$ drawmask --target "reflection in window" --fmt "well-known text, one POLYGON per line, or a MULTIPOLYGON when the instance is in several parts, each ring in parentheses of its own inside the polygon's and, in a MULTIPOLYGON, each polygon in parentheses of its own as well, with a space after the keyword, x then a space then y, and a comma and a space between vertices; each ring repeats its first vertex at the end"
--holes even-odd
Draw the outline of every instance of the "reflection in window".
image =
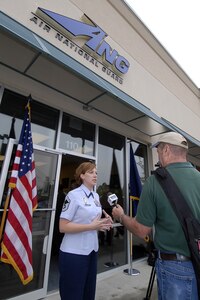
POLYGON ((60 143, 59 147, 66 150, 75 152, 88 155, 94 155, 94 149, 95 129, 95 125, 70 115, 64 113, 63 116, 61 131, 60 139, 60 143))
MULTIPOLYGON (((20 134, 24 117, 24 113, 25 107, 27 103, 27 97, 18 94, 9 90, 5 90, 2 99, 0 106, 0 117, 1 121, 0 132, 0 137, 1 155, 3 155, 4 147, 2 147, 2 144, 7 144, 9 137, 19 139, 20 134), (12 132, 11 130, 13 118, 15 120, 12 132)), ((58 110, 52 108, 34 100, 31 103, 31 123, 32 131, 33 143, 43 146, 53 148, 55 144, 56 131, 57 127, 59 114, 58 110)))
POLYGON ((132 142, 131 143, 133 150, 134 156, 138 171, 141 181, 142 185, 143 184, 147 177, 148 172, 147 171, 147 148, 145 145, 137 143, 133 141, 129 141, 128 143, 132 142))
POLYGON ((98 158, 98 181, 99 189, 101 188, 101 184, 109 185, 110 192, 115 193, 122 199, 122 193, 124 186, 124 137, 121 136, 100 127, 99 132, 98 158))
MULTIPOLYGON (((52 208, 55 177, 55 173, 57 168, 57 156, 53 154, 44 152, 34 149, 34 156, 36 171, 37 194, 38 200, 38 208, 52 208)), ((0 201, 0 208, 3 208, 5 203, 8 190, 8 185, 16 153, 17 145, 14 145, 9 166, 9 170, 7 175, 6 182, 4 189, 3 197, 0 201)))
MULTIPOLYGON (((48 210, 47 212, 43 211, 38 212, 36 211, 33 215, 33 228, 32 247, 34 276, 32 281, 28 285, 24 286, 21 282, 18 275, 16 271, 11 268, 9 264, 3 263, 1 265, 0 279, 0 283, 1 299, 9 299, 18 296, 21 300, 20 295, 25 294, 23 293, 33 292, 43 287, 45 267, 46 258, 46 254, 44 254, 44 240, 47 235, 48 237, 48 231, 50 224, 50 220, 51 214, 48 210)), ((1 211, 0 216, 1 218, 1 211)))
MULTIPOLYGON (((125 182, 124 173, 124 147, 125 141, 124 137, 119 135, 115 133, 99 127, 98 159, 97 166, 98 176, 97 189, 103 209, 110 215, 112 214, 112 209, 107 200, 109 192, 113 194, 114 192, 118 197, 118 203, 125 207, 124 194, 124 186, 125 182)), ((105 265, 108 269, 109 266, 121 265, 125 264, 126 260, 126 232, 123 226, 119 225, 119 226, 105 233, 101 232, 99 234, 99 242, 100 246, 99 255, 100 256, 98 268, 99 272, 106 270, 105 265), (104 261, 105 264, 100 264, 104 261)))
MULTIPOLYGON (((52 211, 45 211, 44 209, 53 209, 53 200, 58 157, 56 154, 46 152, 34 149, 34 154, 36 169, 37 197, 38 195, 38 206, 36 210, 33 214, 32 241, 32 247, 34 276, 32 281, 28 285, 24 286, 22 285, 18 275, 9 264, 1 263, 0 282, 0 287, 1 295, 0 299, 9 299, 15 296, 19 296, 25 293, 32 292, 37 290, 43 288, 46 262, 46 251, 44 245, 46 245, 47 238, 49 235, 49 231, 52 211), (10 288, 11 284, 13 288, 10 288)), ((8 191, 8 182, 11 172, 17 145, 14 145, 9 167, 9 170, 5 186, 2 201, 0 208, 0 221, 2 217, 4 205, 8 191)))
MULTIPOLYGON (((134 158, 139 176, 140 178, 141 184, 143 184, 146 178, 147 172, 147 148, 145 145, 137 143, 133 141, 128 141, 127 146, 129 150, 130 148, 130 143, 131 143, 133 151, 134 158)), ((137 237, 134 235, 132 235, 131 244, 132 242, 132 259, 137 259, 146 256, 147 250, 147 244, 145 240, 137 237)), ((137 202, 135 207, 134 202, 135 201, 139 201, 135 199, 131 197, 130 196, 129 203, 129 212, 131 216, 135 216, 135 215, 137 211, 137 202)), ((129 189, 130 187, 130 171, 134 169, 130 168, 130 165, 131 160, 129 156, 128 162, 130 162, 127 164, 129 169, 129 179, 128 177, 129 189)), ((137 180, 134 181, 132 177, 133 182, 136 184, 137 180)), ((131 195, 130 190, 129 191, 129 195, 131 195)), ((132 176, 136 175, 132 173, 132 176)), ((134 195, 137 197, 140 195, 134 195)))
POLYGON ((54 187, 56 168, 57 170, 57 156, 53 154, 49 153, 48 154, 44 152, 36 150, 34 150, 35 161, 36 171, 37 191, 38 201, 38 208, 52 208, 54 187))

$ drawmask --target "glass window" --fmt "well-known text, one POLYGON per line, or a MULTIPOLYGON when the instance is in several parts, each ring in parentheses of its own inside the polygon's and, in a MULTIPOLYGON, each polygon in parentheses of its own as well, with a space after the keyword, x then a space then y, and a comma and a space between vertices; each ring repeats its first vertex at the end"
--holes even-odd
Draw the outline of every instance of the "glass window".
MULTIPOLYGON (((131 196, 135 196, 136 198, 135 199, 131 197, 130 196, 129 203, 129 213, 132 217, 133 216, 135 215, 137 211, 138 199, 139 195, 137 193, 139 191, 139 187, 132 188, 135 190, 136 194, 135 195, 131 195, 130 177, 130 172, 134 172, 132 174, 132 180, 133 180, 132 184, 136 185, 138 181, 133 179, 134 176, 136 176, 136 172, 135 168, 130 166, 132 159, 134 159, 136 164, 137 170, 140 180, 141 186, 142 186, 147 176, 147 147, 144 145, 133 141, 128 141, 127 144, 128 151, 132 145, 133 153, 133 158, 129 157, 128 161, 129 163, 127 164, 129 169, 128 173, 129 175, 128 181, 129 185, 129 195, 131 196)), ((132 260, 137 259, 146 256, 147 252, 147 248, 149 248, 150 242, 148 245, 147 242, 143 239, 136 237, 138 236, 132 235, 131 241, 132 247, 132 260)), ((129 150, 128 153, 130 154, 129 150)))
MULTIPOLYGON (((46 242, 50 235, 50 224, 52 215, 55 214, 53 204, 53 200, 57 170, 58 155, 34 149, 34 154, 36 170, 36 181, 37 185, 38 207, 33 213, 32 240, 32 248, 33 264, 34 276, 32 281, 28 285, 24 286, 21 282, 17 273, 9 264, 2 263, 0 271, 0 287, 1 295, 0 299, 9 299, 15 296, 19 296, 29 292, 35 291, 44 288, 44 283, 45 269, 47 265, 47 253, 45 249, 46 242)), ((0 221, 2 218, 3 210, 8 193, 8 177, 5 185, 3 199, 0 208, 0 221)), ((9 170, 12 170, 12 166, 17 146, 15 144, 11 156, 11 160, 9 166, 9 170)), ((11 174, 8 171, 8 176, 11 174)))
POLYGON ((95 125, 65 113, 64 112, 63 116, 60 139, 60 148, 78 153, 89 155, 94 155, 94 151, 95 129, 95 125))
POLYGON ((131 143, 134 155, 134 156, 138 171, 141 181, 142 185, 146 179, 148 175, 147 160, 147 148, 145 145, 141 144, 138 143, 133 141, 129 141, 128 143, 131 143))
POLYGON ((0 281, 1 299, 8 299, 22 295, 25 293, 32 292, 43 287, 43 283, 45 268, 46 258, 46 254, 43 253, 44 241, 45 237, 50 233, 48 231, 50 222, 51 212, 47 211, 36 211, 33 215, 33 224, 32 247, 33 265, 34 275, 33 279, 29 284, 25 286, 22 284, 16 271, 10 265, 5 263, 1 263, 0 281))
MULTIPOLYGON (((5 90, 2 99, 0 106, 0 118, 1 122, 0 131, 0 143, 1 155, 4 155, 7 142, 9 137, 19 139, 20 134, 24 117, 24 110, 27 103, 27 97, 18 94, 14 92, 9 90, 5 90)), ((34 100, 31 103, 31 125, 32 129, 33 143, 43 146, 53 148, 55 144, 56 133, 59 115, 59 111, 34 100)))
POLYGON ((124 188, 124 141, 125 141, 124 137, 119 135, 115 133, 102 128, 100 128, 99 131, 98 159, 98 184, 106 183, 105 184, 109 185, 110 192, 115 193, 121 198, 122 196, 122 192, 124 188))
MULTIPOLYGON (((108 203, 108 192, 116 194, 118 198, 118 203, 125 207, 124 194, 125 180, 124 176, 125 172, 124 163, 125 157, 124 152, 125 138, 115 133, 99 127, 99 136, 98 153, 97 170, 98 174, 97 191, 100 197, 100 200, 103 208, 111 215, 112 208, 108 203)), ((99 254, 98 271, 101 272, 106 270, 106 268, 113 267, 119 265, 124 265, 126 262, 126 232, 123 226, 115 224, 117 226, 105 233, 99 231, 99 241, 100 247, 99 254)))

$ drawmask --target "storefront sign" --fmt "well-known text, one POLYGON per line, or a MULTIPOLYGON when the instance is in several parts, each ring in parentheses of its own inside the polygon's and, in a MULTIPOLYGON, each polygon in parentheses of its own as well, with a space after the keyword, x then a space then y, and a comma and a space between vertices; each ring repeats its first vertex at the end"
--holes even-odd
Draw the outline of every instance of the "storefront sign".
POLYGON ((107 34, 98 26, 92 23, 92 25, 87 23, 75 20, 48 10, 42 8, 38 8, 37 15, 34 15, 30 20, 40 27, 41 27, 48 33, 53 30, 55 31, 55 37, 57 41, 64 44, 73 51, 77 53, 81 56, 86 60, 91 63, 96 67, 101 69, 104 73, 112 78, 121 84, 124 82, 121 76, 127 73, 129 69, 130 64, 127 59, 122 56, 105 41, 107 34), (83 39, 84 36, 87 40, 81 47, 74 43, 75 38, 83 39), (63 30, 66 35, 70 37, 70 39, 66 38, 63 34, 63 30), (102 61, 102 64, 99 60, 100 57, 102 61), (60 30, 55 30, 57 28, 60 30), (96 56, 98 60, 94 57, 96 56), (42 16, 42 19, 39 17, 42 16), (43 21, 45 18, 45 22, 43 21))

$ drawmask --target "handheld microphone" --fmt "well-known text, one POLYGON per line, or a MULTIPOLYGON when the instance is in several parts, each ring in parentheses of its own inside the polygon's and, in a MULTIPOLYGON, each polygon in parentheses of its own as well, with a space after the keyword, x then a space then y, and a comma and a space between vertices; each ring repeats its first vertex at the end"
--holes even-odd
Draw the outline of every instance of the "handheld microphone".
POLYGON ((117 206, 118 196, 117 198, 116 194, 113 194, 109 192, 108 195, 108 199, 107 200, 110 206, 113 206, 111 207, 117 206))
POLYGON ((155 165, 155 167, 160 167, 161 165, 159 160, 155 165))

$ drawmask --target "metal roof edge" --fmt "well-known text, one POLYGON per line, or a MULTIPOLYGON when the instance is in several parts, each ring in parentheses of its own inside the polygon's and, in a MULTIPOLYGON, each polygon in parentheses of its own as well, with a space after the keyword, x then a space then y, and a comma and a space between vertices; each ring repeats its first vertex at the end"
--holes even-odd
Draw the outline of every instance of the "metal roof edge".
POLYGON ((52 57, 56 61, 58 61, 72 70, 86 78, 93 83, 102 88, 102 87, 114 96, 126 103, 128 105, 134 108, 148 116, 155 121, 169 129, 173 130, 172 124, 163 119, 158 116, 147 107, 142 104, 130 96, 101 77, 94 73, 86 67, 77 61, 72 58, 62 51, 24 26, 8 16, 2 12, 0 12, 0 27, 18 37, 26 43, 48 56, 52 57))
POLYGON ((171 128, 172 126, 172 130, 177 132, 181 134, 188 140, 192 143, 200 147, 200 141, 193 137, 189 134, 184 131, 175 125, 174 125, 169 121, 163 118, 161 119, 165 121, 163 122, 165 122, 170 125, 171 128))

